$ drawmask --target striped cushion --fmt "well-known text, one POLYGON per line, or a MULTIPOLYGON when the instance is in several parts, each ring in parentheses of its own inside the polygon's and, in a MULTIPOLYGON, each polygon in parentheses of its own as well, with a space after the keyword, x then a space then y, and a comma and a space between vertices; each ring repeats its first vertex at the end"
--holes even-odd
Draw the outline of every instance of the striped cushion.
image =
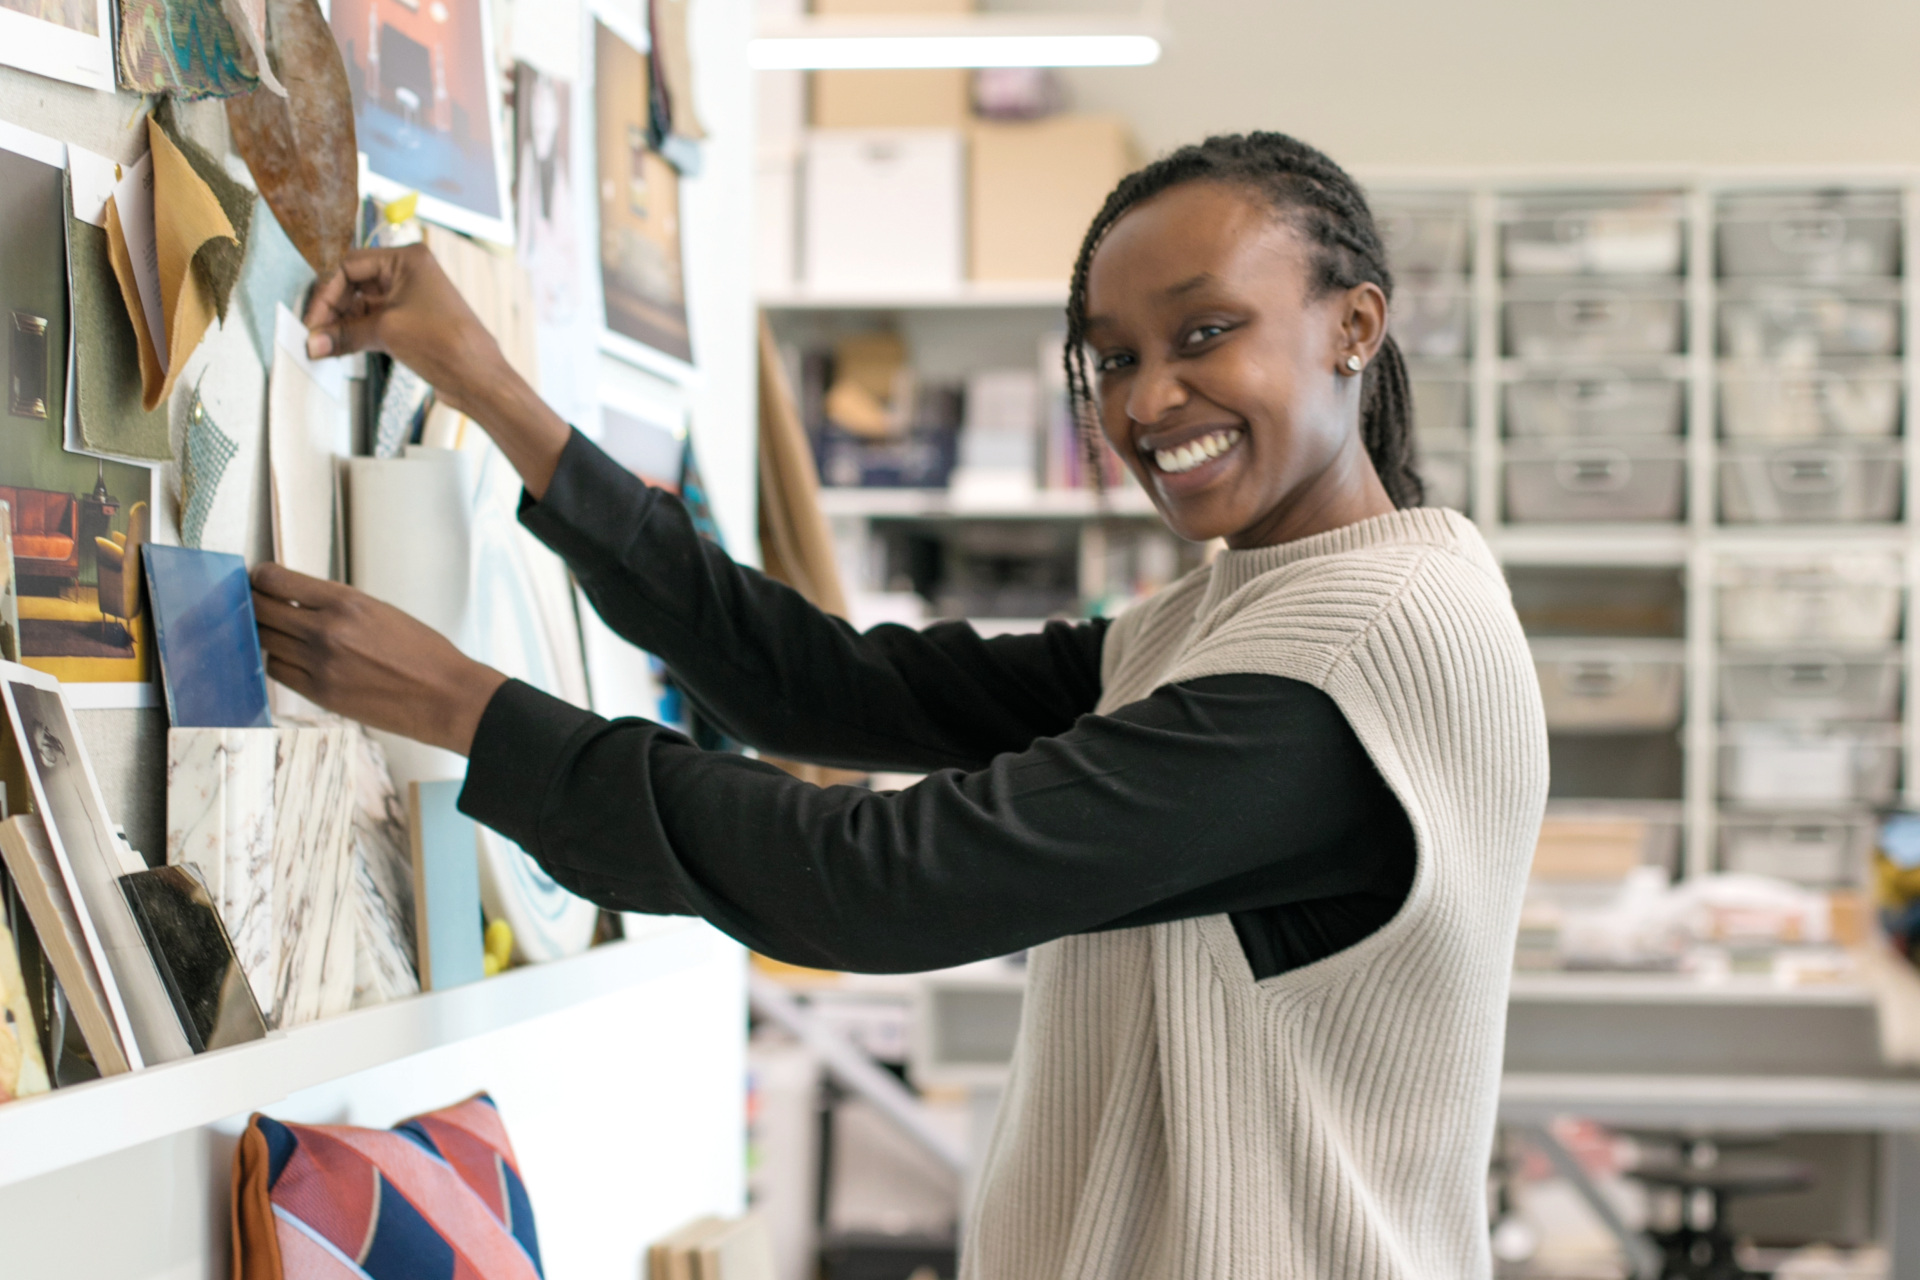
POLYGON ((492 1099, 483 1094, 452 1107, 407 1121, 389 1131, 286 1124, 254 1115, 234 1157, 234 1280, 539 1280, 542 1273, 532 1211, 508 1138, 492 1099))

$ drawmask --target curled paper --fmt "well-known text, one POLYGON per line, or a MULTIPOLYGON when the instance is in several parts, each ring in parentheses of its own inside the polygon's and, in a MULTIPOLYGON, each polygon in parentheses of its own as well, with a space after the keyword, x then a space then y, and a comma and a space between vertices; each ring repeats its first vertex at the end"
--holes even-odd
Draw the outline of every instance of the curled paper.
POLYGON ((151 231, 139 221, 123 222, 123 215, 139 218, 132 208, 120 210, 117 198, 108 202, 106 213, 110 257, 131 317, 138 346, 144 409, 153 411, 171 392, 178 373, 224 305, 240 262, 241 241, 219 198, 179 147, 151 117, 148 126, 152 170, 151 231), (146 319, 153 313, 148 294, 157 282, 163 331, 156 336, 146 319), (146 261, 136 263, 136 249, 146 261))
POLYGON ((228 99, 227 110, 233 143, 282 228, 317 274, 327 275, 353 244, 358 198, 358 157, 351 94, 344 65, 330 28, 314 0, 266 0, 268 65, 286 88, 286 96, 256 92, 228 99))

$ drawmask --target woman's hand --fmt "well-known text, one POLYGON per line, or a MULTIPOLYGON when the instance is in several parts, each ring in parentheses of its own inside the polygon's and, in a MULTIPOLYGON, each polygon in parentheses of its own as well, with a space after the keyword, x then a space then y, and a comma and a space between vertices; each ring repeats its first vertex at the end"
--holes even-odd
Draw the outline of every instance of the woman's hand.
POLYGON ((253 602, 269 675, 326 709, 377 728, 467 755, 488 702, 507 677, 464 655, 447 639, 407 614, 346 585, 314 578, 265 562, 252 572, 253 602))
POLYGON ((507 363, 496 342, 423 244, 398 248, 357 250, 347 254, 336 271, 315 287, 305 315, 310 358, 373 350, 386 352, 416 372, 433 387, 438 398, 481 424, 513 465, 536 500, 543 496, 570 436, 570 429, 507 363))

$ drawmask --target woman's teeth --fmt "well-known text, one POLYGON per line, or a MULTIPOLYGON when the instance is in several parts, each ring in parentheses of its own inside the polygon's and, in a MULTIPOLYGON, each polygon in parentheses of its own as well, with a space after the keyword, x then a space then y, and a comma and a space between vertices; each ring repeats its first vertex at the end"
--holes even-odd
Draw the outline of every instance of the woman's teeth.
POLYGON ((1173 449, 1155 450, 1152 455, 1156 465, 1163 473, 1178 474, 1191 470, 1225 452, 1237 443, 1243 433, 1238 428, 1214 432, 1173 449))

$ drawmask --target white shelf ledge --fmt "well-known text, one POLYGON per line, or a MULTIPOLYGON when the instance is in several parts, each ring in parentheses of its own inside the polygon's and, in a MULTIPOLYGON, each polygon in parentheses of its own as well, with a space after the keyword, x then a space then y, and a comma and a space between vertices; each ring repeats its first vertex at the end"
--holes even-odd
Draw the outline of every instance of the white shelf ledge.
POLYGON ((1856 982, 1782 986, 1768 977, 1737 976, 1710 983, 1686 974, 1591 972, 1515 973, 1508 995, 1511 1003, 1538 1004, 1717 1005, 1825 1006, 1862 1007, 1874 1004, 1873 991, 1856 982))
POLYGON ((967 281, 949 289, 821 288, 799 285, 761 289, 758 296, 759 305, 769 310, 800 311, 983 309, 1064 309, 1069 289, 1065 281, 967 281))
POLYGON ((1851 1131, 1920 1129, 1920 1080, 1834 1077, 1596 1074, 1509 1072, 1501 1081, 1499 1113, 1505 1123, 1542 1123, 1563 1115, 1576 1115, 1605 1124, 1665 1128, 1705 1127, 1851 1131))
POLYGON ((276 1034, 262 1040, 0 1106, 0 1188, 225 1118, 271 1105, 297 1091, 448 1044, 470 1039, 719 959, 736 946, 700 921, 672 920, 642 938, 604 945, 568 959, 519 968, 463 987, 411 997, 276 1034))
POLYGON ((1087 518, 1105 515, 1135 517, 1155 515, 1151 502, 1141 490, 1130 485, 1101 496, 1089 490, 1039 490, 1029 498, 1015 502, 958 501, 948 489, 862 488, 821 488, 820 493, 821 509, 827 517, 959 518, 986 519, 1087 518))

